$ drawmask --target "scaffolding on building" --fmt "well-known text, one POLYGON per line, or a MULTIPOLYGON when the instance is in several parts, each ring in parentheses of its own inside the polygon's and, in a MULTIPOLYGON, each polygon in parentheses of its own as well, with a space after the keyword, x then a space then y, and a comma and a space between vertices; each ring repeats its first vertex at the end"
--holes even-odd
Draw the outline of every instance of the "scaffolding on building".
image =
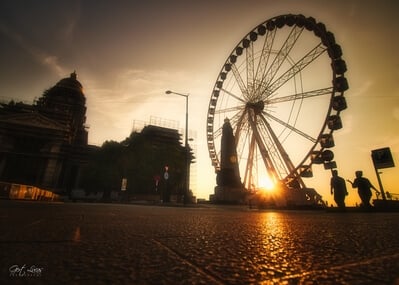
MULTIPOLYGON (((182 139, 184 133, 184 129, 179 127, 180 126, 180 122, 176 120, 173 120, 155 116, 151 116, 148 122, 141 120, 133 120, 132 132, 140 132, 147 126, 153 126, 175 130, 179 133, 182 139)), ((194 195, 197 191, 197 165, 194 160, 190 166, 190 189, 194 195)), ((196 130, 192 130, 188 130, 189 145, 194 158, 198 157, 197 156, 197 134, 196 130)))

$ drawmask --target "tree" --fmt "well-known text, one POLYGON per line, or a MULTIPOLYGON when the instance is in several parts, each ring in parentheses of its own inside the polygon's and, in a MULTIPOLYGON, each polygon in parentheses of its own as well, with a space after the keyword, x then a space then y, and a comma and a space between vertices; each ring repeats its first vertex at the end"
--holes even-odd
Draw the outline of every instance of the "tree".
POLYGON ((122 152, 122 148, 120 144, 114 141, 106 141, 98 150, 94 152, 89 159, 89 162, 83 171, 83 175, 82 184, 87 194, 92 193, 103 192, 103 199, 109 199, 110 195, 113 190, 118 190, 117 186, 120 182, 119 178, 121 175, 121 171, 120 160, 122 152))
MULTIPOLYGON (((122 178, 127 178, 127 191, 129 195, 140 194, 147 194, 160 195, 155 186, 155 177, 161 177, 161 181, 158 190, 167 190, 168 194, 182 194, 185 187, 184 176, 186 169, 186 149, 181 145, 177 131, 173 130, 156 127, 144 128, 142 132, 134 132, 127 138, 120 143, 113 141, 106 141, 98 150, 93 153, 87 166, 84 171, 84 179, 83 183, 86 193, 104 192, 104 199, 109 199, 112 191, 119 191, 121 187, 122 178), (168 166, 170 176, 167 189, 163 177, 165 170, 165 166, 168 166)), ((190 159, 194 158, 190 152, 190 159)))

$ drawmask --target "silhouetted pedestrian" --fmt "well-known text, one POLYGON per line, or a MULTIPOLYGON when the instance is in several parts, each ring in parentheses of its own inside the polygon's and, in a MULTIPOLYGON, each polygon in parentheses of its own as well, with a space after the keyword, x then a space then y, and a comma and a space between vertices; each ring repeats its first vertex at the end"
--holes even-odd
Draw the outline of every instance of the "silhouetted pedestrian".
POLYGON ((331 194, 334 194, 334 200, 338 206, 339 208, 344 209, 345 207, 345 198, 348 194, 345 181, 342 177, 338 176, 338 171, 336 170, 332 170, 332 176, 330 182, 330 186, 331 194))
POLYGON ((362 202, 362 206, 367 207, 371 207, 370 202, 372 195, 371 189, 374 189, 379 195, 379 192, 371 183, 367 178, 363 177, 363 172, 361 171, 356 171, 355 173, 356 177, 353 182, 349 180, 347 180, 352 186, 352 188, 358 188, 358 193, 360 198, 362 202))

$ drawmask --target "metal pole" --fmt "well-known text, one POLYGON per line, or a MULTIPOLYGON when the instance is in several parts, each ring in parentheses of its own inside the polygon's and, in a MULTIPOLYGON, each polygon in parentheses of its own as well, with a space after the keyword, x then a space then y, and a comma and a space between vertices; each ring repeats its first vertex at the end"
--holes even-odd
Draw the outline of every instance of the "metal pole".
POLYGON ((169 94, 173 94, 185 97, 186 99, 186 112, 185 133, 185 149, 186 161, 185 182, 185 187, 183 195, 183 203, 185 204, 189 202, 188 200, 190 184, 190 154, 188 142, 188 100, 189 94, 184 94, 175 92, 168 90, 164 93, 169 94))
POLYGON ((185 139, 186 159, 186 175, 185 180, 186 184, 185 187, 186 187, 184 195, 184 204, 188 203, 190 179, 190 159, 188 143, 188 94, 186 97, 186 116, 185 135, 185 139))
POLYGON ((375 167, 375 163, 374 166, 378 182, 380 190, 382 197, 383 200, 386 200, 385 192, 383 188, 382 182, 380 176, 380 174, 376 166, 375 167))

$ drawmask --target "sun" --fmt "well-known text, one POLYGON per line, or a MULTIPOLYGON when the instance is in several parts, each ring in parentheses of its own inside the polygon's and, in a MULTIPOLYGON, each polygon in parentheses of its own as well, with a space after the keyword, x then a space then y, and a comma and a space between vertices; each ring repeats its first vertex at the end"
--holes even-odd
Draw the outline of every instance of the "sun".
POLYGON ((269 176, 265 175, 261 177, 260 176, 259 183, 259 188, 261 189, 265 189, 267 191, 273 191, 275 188, 275 183, 271 180, 269 176))

